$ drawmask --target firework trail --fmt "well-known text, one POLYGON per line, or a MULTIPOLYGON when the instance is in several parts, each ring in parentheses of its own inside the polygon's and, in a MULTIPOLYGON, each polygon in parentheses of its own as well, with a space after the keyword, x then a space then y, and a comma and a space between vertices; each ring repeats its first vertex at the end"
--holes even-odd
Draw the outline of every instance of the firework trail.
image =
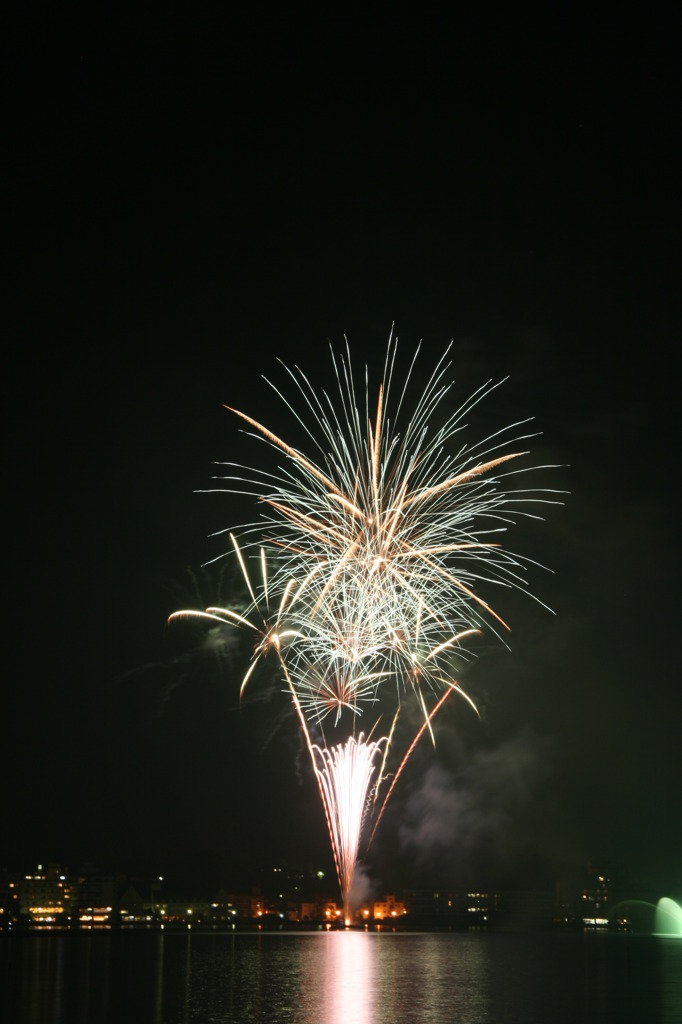
POLYGON ((370 801, 371 781, 382 747, 383 759, 374 790, 376 799, 393 733, 374 742, 355 732, 359 718, 393 700, 394 708, 411 693, 423 715, 423 724, 398 769, 386 799, 416 742, 426 730, 434 740, 431 722, 446 694, 457 692, 476 708, 455 679, 455 665, 471 656, 467 643, 486 628, 502 638, 508 627, 482 594, 490 585, 528 592, 524 574, 530 562, 502 546, 507 528, 521 517, 538 518, 537 505, 556 503, 546 488, 522 486, 527 467, 528 420, 510 424, 472 445, 465 438, 468 414, 499 385, 488 382, 453 412, 446 350, 410 415, 406 411, 414 359, 402 387, 393 384, 397 345, 391 338, 375 405, 365 376, 364 401, 359 402, 349 352, 332 359, 337 382, 336 398, 315 388, 300 370, 285 368, 298 398, 295 402, 271 384, 306 435, 310 448, 307 456, 246 413, 230 409, 280 460, 275 471, 226 463, 219 490, 252 495, 262 507, 259 519, 243 528, 241 545, 229 534, 252 601, 244 613, 220 608, 172 615, 198 615, 246 629, 254 637, 253 656, 241 686, 242 693, 260 661, 273 652, 301 723, 325 808, 346 913, 364 818, 370 801), (347 722, 347 740, 327 746, 325 724, 337 729, 347 722), (255 587, 246 565, 257 555, 261 579, 255 587), (311 742, 312 728, 322 736, 322 744, 311 742))
POLYGON ((352 736, 343 744, 338 744, 330 749, 313 746, 321 767, 316 769, 336 861, 337 872, 344 903, 344 920, 347 925, 351 923, 350 895, 363 821, 368 802, 375 758, 386 739, 376 742, 366 741, 361 732, 357 740, 352 736))

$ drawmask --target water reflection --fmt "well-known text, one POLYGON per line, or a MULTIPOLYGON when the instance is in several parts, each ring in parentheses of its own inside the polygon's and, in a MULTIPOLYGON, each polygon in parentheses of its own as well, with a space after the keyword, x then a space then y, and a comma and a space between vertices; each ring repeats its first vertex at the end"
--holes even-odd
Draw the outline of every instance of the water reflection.
POLYGON ((287 934, 167 933, 87 935, 0 935, 0 1019, 25 1024, 205 1024, 396 1024, 441 1024, 491 1024, 516 1020, 551 1021, 556 1024, 618 1020, 620 1024, 682 1020, 682 941, 621 933, 540 935, 367 933, 351 931, 287 934))
POLYGON ((678 1022, 682 1020, 682 956, 680 956, 680 943, 675 938, 671 937, 659 942, 660 956, 659 994, 660 1002, 660 1020, 666 1022, 678 1022))
POLYGON ((378 936, 378 970, 382 979, 382 1020, 398 1020, 407 1022, 456 1021, 460 1024, 475 1024, 489 1019, 489 948, 476 934, 463 937, 460 935, 416 935, 378 936))
POLYGON ((299 961, 303 967, 301 982, 302 996, 292 1003, 293 1021, 302 1022, 318 1021, 333 1024, 375 1024, 389 1021, 407 1024, 449 1020, 470 1024, 488 1019, 489 1001, 489 963, 485 942, 474 936, 462 936, 385 934, 354 932, 332 932, 319 938, 299 961))
POLYGON ((325 937, 325 972, 323 991, 322 1019, 330 1024, 373 1024, 376 989, 375 979, 377 968, 376 945, 370 941, 374 937, 361 932, 330 932, 325 937))
POLYGON ((158 937, 157 941, 156 962, 155 997, 154 1002, 155 1008, 154 1017, 154 1024, 162 1024, 163 1020, 163 976, 164 954, 164 936, 162 932, 158 937))

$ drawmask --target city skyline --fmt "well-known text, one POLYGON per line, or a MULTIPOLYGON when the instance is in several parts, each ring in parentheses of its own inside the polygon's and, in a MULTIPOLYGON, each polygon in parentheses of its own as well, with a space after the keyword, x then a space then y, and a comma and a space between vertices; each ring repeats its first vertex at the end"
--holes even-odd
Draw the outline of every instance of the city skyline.
POLYGON ((397 889, 366 891, 349 912, 335 892, 335 881, 311 866, 271 866, 237 885, 226 877, 219 883, 202 878, 180 880, 159 875, 145 876, 106 871, 88 864, 74 872, 59 864, 39 864, 27 871, 12 872, 0 867, 0 931, 14 932, 29 929, 188 929, 229 930, 351 927, 403 929, 512 930, 589 927, 651 932, 656 929, 677 935, 682 917, 680 906, 670 899, 632 886, 623 867, 612 870, 606 865, 587 864, 574 877, 557 879, 551 884, 541 877, 520 888, 471 881, 468 886, 406 887, 397 889))

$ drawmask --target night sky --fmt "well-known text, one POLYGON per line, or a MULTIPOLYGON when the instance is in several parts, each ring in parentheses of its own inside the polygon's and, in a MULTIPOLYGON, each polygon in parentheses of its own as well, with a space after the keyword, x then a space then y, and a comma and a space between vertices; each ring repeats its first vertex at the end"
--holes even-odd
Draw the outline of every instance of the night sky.
POLYGON ((463 12, 442 23, 401 4, 384 22, 321 13, 311 16, 193 12, 52 9, 40 2, 17 5, 2 46, 6 73, 4 322, 6 537, 0 865, 19 869, 43 860, 167 871, 269 860, 330 861, 324 818, 291 708, 272 680, 257 682, 240 710, 237 693, 248 654, 237 638, 212 649, 200 632, 166 627, 170 611, 217 602, 235 586, 230 563, 201 568, 227 548, 227 538, 208 535, 253 519, 252 505, 229 495, 204 494, 221 459, 262 460, 265 449, 244 437, 223 402, 286 432, 292 424, 260 376, 284 383, 278 360, 301 366, 318 386, 333 386, 329 344, 338 352, 347 335, 356 369, 377 385, 393 323, 404 370, 421 339, 415 380, 424 382, 451 339, 456 394, 463 400, 486 380, 510 378, 470 419, 472 440, 512 420, 534 415, 536 462, 557 464, 541 480, 568 493, 540 524, 518 530, 511 545, 552 569, 532 572, 532 590, 555 614, 518 595, 504 593, 496 604, 512 627, 511 654, 488 639, 466 674, 467 689, 482 707, 482 721, 454 701, 437 722, 435 752, 426 741, 404 774, 372 851, 370 869, 379 886, 387 882, 554 876, 600 858, 626 867, 632 879, 679 898, 682 891, 682 835, 679 670, 678 386, 680 238, 678 79, 671 24, 551 14, 536 22, 526 10, 506 23, 463 12))

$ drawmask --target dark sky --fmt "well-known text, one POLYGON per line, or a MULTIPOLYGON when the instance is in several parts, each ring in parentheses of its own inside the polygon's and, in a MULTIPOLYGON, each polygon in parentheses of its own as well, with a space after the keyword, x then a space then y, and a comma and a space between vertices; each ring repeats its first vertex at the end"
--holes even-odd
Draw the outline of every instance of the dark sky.
POLYGON ((207 563, 227 546, 209 533, 249 520, 252 510, 230 496, 203 495, 218 459, 263 457, 261 448, 246 445, 223 402, 280 426, 285 422, 260 374, 283 380, 276 358, 301 365, 320 386, 333 384, 329 348, 348 338, 356 368, 368 363, 375 383, 394 321, 405 366, 422 338, 417 378, 424 380, 451 339, 456 392, 462 399, 487 379, 511 378, 472 420, 472 433, 535 415, 537 461, 559 463, 546 482, 571 493, 536 529, 520 531, 515 544, 554 571, 533 574, 533 589, 555 616, 519 596, 503 598, 513 652, 489 648, 467 673, 468 688, 484 709, 482 724, 460 706, 442 713, 436 750, 421 748, 396 794, 372 853, 374 877, 455 878, 548 865, 550 874, 603 857, 673 896, 682 890, 677 513, 680 177, 673 28, 661 21, 519 15, 504 23, 464 13, 442 22, 402 5, 383 22, 319 13, 314 18, 197 12, 52 9, 38 2, 18 5, 3 44, 6 79, 5 345, 7 546, 0 862, 21 867, 39 860, 155 865, 329 857, 323 817, 287 700, 263 686, 238 710, 244 651, 206 651, 198 635, 166 630, 167 615, 178 606, 212 604, 232 584, 207 563))

